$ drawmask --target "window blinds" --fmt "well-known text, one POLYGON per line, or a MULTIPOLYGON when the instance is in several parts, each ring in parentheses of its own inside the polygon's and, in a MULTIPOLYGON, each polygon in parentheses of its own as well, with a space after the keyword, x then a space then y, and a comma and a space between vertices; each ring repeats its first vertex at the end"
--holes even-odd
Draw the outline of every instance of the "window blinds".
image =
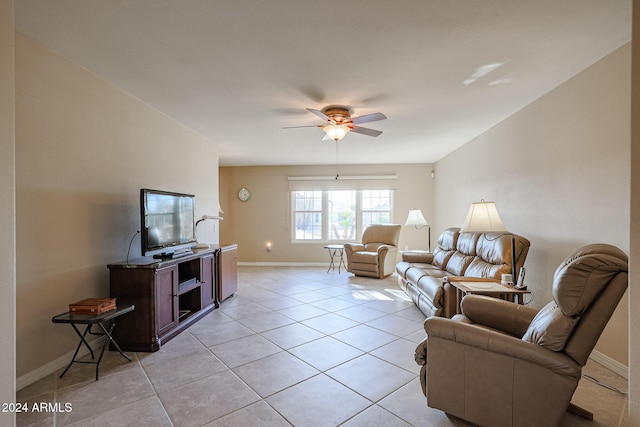
POLYGON ((341 176, 337 177, 333 176, 288 177, 290 191, 330 190, 381 190, 386 189, 395 191, 397 175, 348 176, 341 176))

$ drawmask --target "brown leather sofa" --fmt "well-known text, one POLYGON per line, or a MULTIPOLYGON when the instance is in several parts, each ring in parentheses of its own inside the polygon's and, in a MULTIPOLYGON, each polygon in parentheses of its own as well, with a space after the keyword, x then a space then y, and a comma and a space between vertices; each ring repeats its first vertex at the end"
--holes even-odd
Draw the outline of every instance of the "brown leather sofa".
POLYGON ((540 310, 489 297, 469 295, 462 300, 462 313, 451 319, 432 317, 427 319, 424 326, 428 337, 416 348, 416 363, 423 365, 420 376, 428 405, 480 426, 557 426, 566 410, 588 417, 590 413, 569 403, 581 377, 581 371, 604 328, 628 286, 627 257, 622 250, 610 245, 595 244, 583 247, 564 261, 555 272, 552 288, 553 300, 540 310))
MULTIPOLYGON (((404 254, 401 262, 397 263, 398 284, 426 316, 438 316, 451 317, 457 312, 455 292, 448 280, 459 280, 461 276, 466 280, 500 280, 502 274, 512 273, 512 234, 496 233, 460 233, 459 228, 447 228, 439 237, 433 253, 416 255, 404 254)), ((523 266, 531 243, 523 236, 514 235, 516 272, 523 266)))
POLYGON ((388 276, 394 272, 394 267, 397 260, 397 246, 401 229, 401 226, 397 224, 376 224, 368 226, 364 231, 361 244, 353 243, 344 243, 344 252, 347 262, 347 271, 354 273, 355 275, 378 278, 382 278, 388 276))

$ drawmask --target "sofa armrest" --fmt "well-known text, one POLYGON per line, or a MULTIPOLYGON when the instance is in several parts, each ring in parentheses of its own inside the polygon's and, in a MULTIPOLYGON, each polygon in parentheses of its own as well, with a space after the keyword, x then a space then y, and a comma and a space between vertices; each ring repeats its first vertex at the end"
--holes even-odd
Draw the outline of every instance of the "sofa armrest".
POLYGON ((413 263, 417 263, 432 264, 433 260, 433 253, 424 252, 416 251, 402 251, 402 261, 413 263))
POLYGON ((538 310, 522 305, 499 299, 487 296, 477 295, 467 295, 462 299, 461 306, 461 310, 465 317, 469 319, 471 323, 475 323, 495 329, 509 334, 515 337, 520 338, 524 335, 534 317, 538 312, 538 310))
POLYGON ((425 320, 425 329, 429 337, 429 345, 432 345, 434 340, 440 339, 453 342, 510 357, 540 366, 560 375, 579 379, 581 374, 581 366, 563 353, 549 350, 541 346, 524 341, 518 338, 471 324, 438 317, 430 317, 425 320))

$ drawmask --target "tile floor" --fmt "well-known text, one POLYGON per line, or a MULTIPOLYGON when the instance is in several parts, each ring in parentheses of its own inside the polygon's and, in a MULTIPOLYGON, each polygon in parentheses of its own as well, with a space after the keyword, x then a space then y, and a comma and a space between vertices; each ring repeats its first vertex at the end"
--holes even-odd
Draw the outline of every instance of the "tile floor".
MULTIPOLYGON (((322 268, 239 267, 239 291, 218 309, 166 344, 157 353, 129 353, 134 361, 127 363, 118 353, 108 352, 101 368, 100 381, 93 381, 94 365, 76 365, 61 379, 55 373, 18 392, 17 401, 71 404, 72 411, 18 414, 17 426, 290 426, 463 426, 468 424, 427 407, 418 379, 419 368, 413 360, 415 345, 425 337, 422 325, 424 317, 397 286, 395 276, 380 280, 357 277, 347 273, 327 272, 322 268)), ((627 426, 626 396, 583 379, 574 397, 574 402, 595 412, 595 422, 588 422, 570 414, 564 416, 561 426, 627 426)), ((626 380, 591 361, 584 372, 626 391, 626 380)))

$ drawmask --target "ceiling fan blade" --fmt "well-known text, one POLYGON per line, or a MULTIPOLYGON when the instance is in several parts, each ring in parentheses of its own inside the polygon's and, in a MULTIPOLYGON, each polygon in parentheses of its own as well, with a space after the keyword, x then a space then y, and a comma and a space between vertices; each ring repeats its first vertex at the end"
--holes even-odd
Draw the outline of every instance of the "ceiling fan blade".
POLYGON ((306 116, 305 110, 304 110, 300 108, 277 108, 270 110, 273 112, 278 115, 287 116, 306 116))
POLYGON ((380 131, 368 128, 357 126, 353 126, 351 129, 352 132, 358 133, 369 136, 376 137, 383 133, 380 131))
POLYGON ((361 116, 352 118, 351 121, 354 124, 358 124, 375 121, 382 120, 386 119, 387 118, 384 114, 377 112, 379 113, 374 113, 361 116))
POLYGON ((326 114, 319 110, 310 108, 307 108, 308 111, 311 112, 324 120, 329 121, 331 121, 331 118, 326 115, 326 114))
POLYGON ((318 104, 323 103, 325 99, 325 94, 322 90, 317 87, 310 85, 306 85, 297 88, 297 90, 312 101, 318 104))

